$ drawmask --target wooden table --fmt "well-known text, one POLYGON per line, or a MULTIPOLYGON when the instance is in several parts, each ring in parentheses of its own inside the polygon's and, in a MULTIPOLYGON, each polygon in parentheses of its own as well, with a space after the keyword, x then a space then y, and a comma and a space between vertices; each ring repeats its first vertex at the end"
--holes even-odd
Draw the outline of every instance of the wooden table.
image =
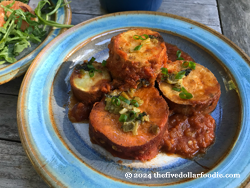
MULTIPOLYGON (((5 187, 13 188, 18 187, 28 188, 33 187, 39 188, 48 187, 46 183, 41 179, 32 166, 22 147, 18 133, 16 115, 16 111, 18 95, 19 90, 23 77, 23 76, 0 86, 0 188, 5 187)), ((175 14, 192 19, 208 26, 223 34, 235 43, 241 48, 250 56, 250 19, 247 18, 250 16, 250 2, 242 0, 164 0, 158 11, 168 13, 175 14)), ((72 24, 74 25, 89 19, 106 14, 108 13, 100 7, 99 0, 74 0, 71 2, 72 14, 72 24)))

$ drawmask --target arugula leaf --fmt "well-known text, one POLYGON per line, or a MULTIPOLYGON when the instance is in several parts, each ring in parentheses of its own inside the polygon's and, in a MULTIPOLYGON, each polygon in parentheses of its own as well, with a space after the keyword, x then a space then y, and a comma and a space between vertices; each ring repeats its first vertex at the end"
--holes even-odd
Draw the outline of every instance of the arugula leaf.
POLYGON ((60 7, 63 2, 63 0, 58 0, 56 5, 54 9, 54 10, 47 14, 48 15, 53 15, 60 7))
POLYGON ((6 33, 6 29, 2 27, 0 27, 0 32, 4 34, 6 33))
POLYGON ((73 26, 74 25, 70 25, 60 24, 56 22, 49 20, 47 20, 42 17, 41 10, 45 5, 48 1, 47 0, 43 0, 39 2, 37 8, 36 6, 35 12, 38 18, 42 21, 44 25, 48 25, 53 27, 62 28, 69 28, 73 26))
POLYGON ((5 46, 5 42, 1 42, 3 43, 0 43, 0 50, 2 50, 5 46))
MULTIPOLYGON (((63 0, 58 0, 55 7, 52 6, 48 0, 41 0, 35 10, 36 15, 33 14, 23 7, 23 8, 15 10, 11 9, 15 2, 15 0, 7 6, 0 5, 0 6, 5 12, 4 18, 5 24, 0 29, 0 64, 2 64, 6 61, 10 63, 14 63, 16 61, 15 56, 19 55, 22 51, 31 46, 30 42, 37 43, 41 42, 42 38, 46 35, 47 31, 45 31, 46 25, 59 28, 68 28, 74 25, 70 25, 60 24, 56 22, 49 20, 49 16, 55 13, 62 6, 63 0), (42 8, 48 3, 52 9, 49 13, 42 14, 42 8), (25 30, 20 28, 25 20, 29 26, 25 30), (7 12, 11 13, 7 16, 7 12)), ((27 0, 23 0, 22 2, 27 2, 27 0)))
POLYGON ((24 49, 30 47, 31 46, 29 42, 27 40, 23 40, 19 42, 14 45, 14 52, 12 52, 16 55, 19 55, 24 49))
POLYGON ((0 53, 0 59, 5 59, 7 62, 12 63, 16 62, 16 58, 15 60, 13 53, 13 48, 9 47, 11 46, 6 46, 0 53))

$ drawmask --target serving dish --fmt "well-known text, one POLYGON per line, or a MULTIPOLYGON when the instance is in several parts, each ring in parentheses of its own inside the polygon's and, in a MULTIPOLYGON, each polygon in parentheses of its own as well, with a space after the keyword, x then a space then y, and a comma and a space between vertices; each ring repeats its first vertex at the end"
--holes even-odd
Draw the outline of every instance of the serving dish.
MULTIPOLYGON (((0 85, 5 83, 25 73, 29 66, 33 60, 44 47, 52 40, 57 36, 66 30, 67 29, 61 29, 49 28, 48 33, 42 42, 38 44, 32 44, 32 46, 26 49, 15 58, 17 58, 17 62, 11 64, 9 63, 5 63, 1 65, 0 66, 0 85)), ((52 17, 53 20, 61 24, 65 24, 70 25, 71 21, 71 10, 67 0, 63 0, 67 5, 63 7, 59 8, 54 17, 52 17)), ((55 4, 56 4, 57 0, 52 0, 51 2, 55 4)), ((31 7, 34 8, 33 4, 31 4, 31 7)))
POLYGON ((38 55, 29 69, 23 81, 19 95, 17 116, 19 132, 24 148, 38 173, 44 178, 47 183, 53 187, 118 187, 151 186, 200 187, 208 186, 225 187, 230 186, 235 187, 246 183, 250 172, 250 153, 247 148, 250 142, 249 131, 249 111, 248 107, 250 102, 247 97, 249 90, 249 58, 235 45, 225 37, 213 30, 199 23, 178 16, 162 13, 135 11, 111 14, 89 20, 70 29, 55 39, 45 48, 38 55), (160 32, 166 42, 176 45, 182 50, 192 56, 195 61, 203 65, 213 72, 221 86, 221 97, 216 108, 211 114, 216 121, 216 139, 214 144, 210 147, 205 155, 190 160, 171 155, 160 154, 152 160, 144 163, 116 158, 111 155, 103 149, 91 143, 88 134, 88 123, 72 124, 69 120, 67 114, 68 86, 64 81, 73 65, 85 59, 89 59, 93 56, 100 62, 108 57, 108 45, 111 37, 123 31, 134 27, 143 27, 160 32), (191 179, 186 177, 182 178, 155 178, 153 174, 182 174, 188 174, 188 172, 195 174, 205 173, 206 175, 219 174, 239 174, 241 178, 203 178, 191 179), (138 173, 145 174, 142 178, 125 177, 127 172, 134 174, 138 173), (235 90, 228 90, 228 81, 233 81, 236 86, 235 90))

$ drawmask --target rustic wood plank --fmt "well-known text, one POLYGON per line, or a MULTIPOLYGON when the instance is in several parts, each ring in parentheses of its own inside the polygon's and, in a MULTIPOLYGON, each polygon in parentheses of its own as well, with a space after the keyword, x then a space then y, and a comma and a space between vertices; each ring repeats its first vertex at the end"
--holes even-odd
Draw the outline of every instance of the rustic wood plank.
POLYGON ((2 85, 0 85, 0 94, 5 94, 18 95, 21 84, 24 76, 19 76, 21 77, 16 78, 13 80, 2 85))
POLYGON ((250 41, 250 18, 249 20, 250 14, 250 3, 249 1, 241 0, 218 0, 218 4, 222 26, 222 30, 223 34, 231 40, 242 49, 250 56, 250 45, 249 47, 250 41))
POLYGON ((215 30, 220 33, 222 33, 220 25, 215 26, 207 25, 209 27, 215 30))
MULTIPOLYGON (((186 4, 184 0, 180 1, 173 1, 165 0, 162 4, 158 11, 158 12, 162 12, 179 15, 180 16, 186 17, 199 22, 206 25, 216 26, 220 26, 218 11, 216 4, 207 4, 197 3, 200 1, 196 0, 193 4, 192 1, 193 0, 189 0, 186 4)), ((100 5, 99 0, 84 0, 86 1, 79 0, 75 0, 71 2, 72 12, 75 13, 79 14, 98 15, 102 15, 106 13, 108 13, 100 7, 100 5)), ((215 0, 211 0, 208 2, 215 2, 215 0)), ((205 0, 204 0, 200 2, 205 2, 205 0)))
POLYGON ((19 141, 20 139, 19 138, 17 126, 17 120, 16 116, 17 102, 18 97, 16 96, 7 95, 3 94, 0 94, 0 131, 0 139, 6 139, 15 140, 19 141))
POLYGON ((177 15, 185 17, 201 23, 207 25, 220 25, 218 11, 217 7, 213 5, 190 4, 184 4, 167 2, 163 2, 161 6, 158 11, 177 15))
POLYGON ((75 1, 71 1, 70 5, 71 7, 72 13, 84 14, 99 15, 108 13, 108 12, 101 8, 101 6, 99 0, 83 0, 85 1, 79 0, 73 0, 75 1))
MULTIPOLYGON (((72 24, 75 25, 79 24, 80 23, 89 19, 91 19, 97 17, 96 15, 92 15, 78 14, 72 14, 72 24)), ((207 26, 219 32, 220 34, 221 32, 221 30, 220 25, 211 25, 207 24, 207 26)))
POLYGON ((209 5, 213 5, 217 6, 217 4, 216 0, 163 0, 163 2, 170 2, 174 3, 189 4, 196 4, 209 5))
POLYGON ((3 188, 14 188, 19 187, 32 188, 36 187, 43 188, 47 188, 48 186, 36 172, 31 164, 31 163, 25 153, 21 144, 21 143, 10 142, 6 141, 1 141, 0 139, 0 187, 3 188))
POLYGON ((250 188, 250 181, 246 186, 246 188, 250 188))
POLYGON ((78 14, 72 14, 72 20, 71 24, 76 25, 82 22, 99 16, 96 15, 92 15, 78 14))

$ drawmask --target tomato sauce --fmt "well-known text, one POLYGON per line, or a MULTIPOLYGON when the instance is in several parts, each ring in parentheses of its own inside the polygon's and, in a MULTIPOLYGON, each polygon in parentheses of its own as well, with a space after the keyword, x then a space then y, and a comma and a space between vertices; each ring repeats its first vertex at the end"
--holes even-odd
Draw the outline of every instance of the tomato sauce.
POLYGON ((68 116, 70 121, 74 123, 79 122, 85 122, 89 119, 89 115, 91 111, 92 107, 92 105, 87 105, 81 102, 79 102, 73 94, 70 94, 69 102, 68 109, 69 107, 68 116))
POLYGON ((181 114, 175 114, 169 118, 168 125, 168 132, 166 132, 163 141, 163 150, 167 152, 180 154, 185 157, 191 158, 197 153, 204 153, 206 148, 212 144, 214 139, 215 121, 209 114, 204 115, 200 113, 196 113, 195 115, 189 117, 181 114))
MULTIPOLYGON (((168 60, 172 61, 176 61, 177 57, 177 55, 176 55, 178 50, 180 50, 177 46, 167 43, 165 43, 165 44, 167 48, 167 50, 168 60)), ((181 50, 181 54, 180 58, 181 56, 184 60, 189 61, 194 61, 192 57, 188 56, 190 55, 186 53, 182 51, 181 50)))

